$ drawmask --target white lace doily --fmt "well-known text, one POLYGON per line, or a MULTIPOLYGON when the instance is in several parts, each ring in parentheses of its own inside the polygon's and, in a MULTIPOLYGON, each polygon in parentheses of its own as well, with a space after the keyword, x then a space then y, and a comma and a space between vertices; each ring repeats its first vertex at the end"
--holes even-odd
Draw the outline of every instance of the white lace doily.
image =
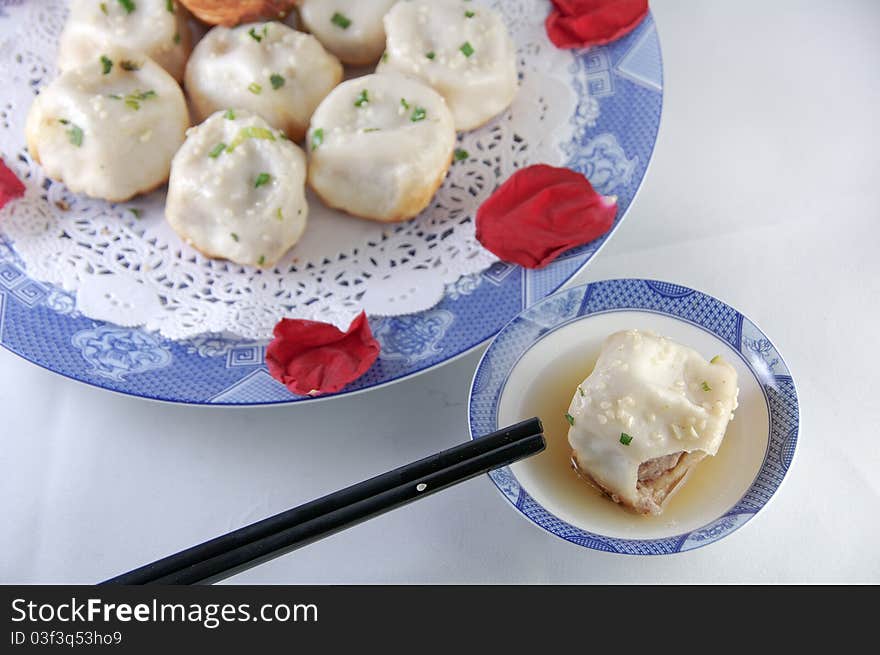
POLYGON ((0 211, 0 230, 13 245, 31 277, 76 293, 77 310, 87 316, 125 326, 143 326, 175 340, 207 333, 230 333, 253 340, 270 338, 274 326, 282 316, 327 321, 345 327, 362 308, 375 315, 402 315, 434 306, 460 277, 480 272, 497 260, 476 241, 473 216, 482 201, 517 168, 538 162, 560 165, 566 160, 559 146, 570 139, 577 98, 570 83, 572 54, 552 47, 544 32, 547 0, 497 0, 488 3, 503 13, 518 48, 522 87, 512 108, 485 128, 461 135, 459 147, 471 155, 466 161, 456 162, 429 208, 410 223, 388 226, 355 219, 325 208, 310 195, 310 218, 306 236, 274 270, 260 270, 205 258, 185 245, 167 226, 163 217, 164 189, 120 206, 71 194, 62 184, 49 180, 29 157, 24 146, 24 120, 35 94, 55 76, 56 45, 66 16, 66 3, 56 0, 7 4, 0 55, 4 85, 0 115, 0 154, 27 185, 27 195, 0 211))

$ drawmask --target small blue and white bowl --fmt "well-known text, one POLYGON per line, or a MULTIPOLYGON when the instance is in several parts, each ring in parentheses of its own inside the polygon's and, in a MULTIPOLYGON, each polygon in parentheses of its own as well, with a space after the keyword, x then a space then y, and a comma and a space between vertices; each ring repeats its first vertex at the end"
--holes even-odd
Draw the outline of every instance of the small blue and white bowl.
POLYGON ((483 356, 475 374, 470 393, 469 420, 471 439, 537 414, 544 422, 548 443, 547 452, 490 473, 490 478, 509 502, 533 523, 572 543, 602 551, 639 555, 666 554, 690 550, 719 540, 748 522, 770 501, 791 466, 798 438, 799 408, 794 382, 779 352, 757 326, 739 312, 715 298, 682 286, 653 280, 619 279, 592 283, 555 293, 524 311, 502 329, 483 356), (740 391, 739 406, 718 454, 701 463, 681 491, 672 498, 660 517, 643 517, 631 513, 601 496, 570 469, 564 414, 578 383, 589 373, 607 334, 629 328, 651 330, 697 350, 709 358, 719 353, 738 370, 740 391))

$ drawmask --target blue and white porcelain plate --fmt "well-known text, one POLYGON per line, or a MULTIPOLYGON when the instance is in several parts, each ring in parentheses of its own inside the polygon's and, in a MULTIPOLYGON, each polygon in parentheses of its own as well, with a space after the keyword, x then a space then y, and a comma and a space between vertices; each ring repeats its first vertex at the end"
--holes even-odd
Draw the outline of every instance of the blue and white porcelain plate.
MULTIPOLYGON (((602 194, 618 196, 619 213, 610 233, 563 256, 542 271, 531 271, 501 262, 447 286, 442 301, 429 310, 398 317, 369 317, 383 353, 367 374, 340 393, 350 394, 401 380, 445 363, 487 341, 513 316, 558 289, 592 259, 622 221, 646 173, 659 127, 662 103, 662 68, 660 48, 653 20, 649 15, 635 31, 610 45, 575 53, 571 84, 578 103, 569 118, 571 139, 558 145, 569 167, 584 172, 602 194)), ((30 361, 62 375, 105 389, 150 399, 191 404, 252 405, 307 402, 313 399, 295 396, 270 376, 265 365, 265 342, 212 334, 174 341, 142 328, 122 326, 90 318, 78 311, 75 294, 31 277, 13 242, 4 238, 0 224, 0 345, 30 361)), ((0 2, 10 13, 0 9, 0 22, 10 20, 11 8, 28 5, 0 2)), ((19 56, 19 67, 28 62, 19 56)))
POLYGON ((530 306, 504 327, 483 356, 473 379, 469 404, 469 424, 472 439, 537 414, 543 421, 548 444, 547 452, 488 474, 503 496, 527 519, 549 532, 575 544, 597 550, 620 554, 655 555, 686 551, 718 541, 745 524, 767 505, 791 466, 798 440, 799 406, 794 381, 777 348, 757 326, 737 310, 704 293, 675 284, 643 279, 622 279, 597 282, 559 292, 530 306), (641 517, 621 508, 579 479, 570 466, 565 413, 576 387, 589 373, 606 335, 625 329, 648 329, 696 349, 708 358, 719 353, 738 370, 739 404, 718 454, 701 463, 659 517, 641 517))

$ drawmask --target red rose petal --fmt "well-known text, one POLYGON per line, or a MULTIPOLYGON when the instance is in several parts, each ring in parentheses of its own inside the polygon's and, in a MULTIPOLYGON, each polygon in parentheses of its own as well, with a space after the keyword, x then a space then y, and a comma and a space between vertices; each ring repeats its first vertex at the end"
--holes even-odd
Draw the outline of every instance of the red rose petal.
POLYGON ((26 189, 24 184, 18 178, 13 171, 6 166, 2 159, 0 159, 0 210, 9 202, 24 195, 26 189))
POLYGON ((632 31, 644 18, 649 10, 647 0, 552 0, 555 8, 548 17, 545 23, 546 30, 551 41, 559 48, 578 48, 609 43, 632 31))
POLYGON ((562 253, 574 247, 591 241, 610 230, 617 212, 616 199, 604 197, 597 193, 583 175, 569 169, 539 164, 517 171, 479 208, 476 218, 476 235, 481 244, 504 261, 516 263, 528 268, 543 268, 562 253))
POLYGON ((368 370, 379 355, 380 345, 372 335, 366 315, 364 311, 353 320, 345 334, 331 324, 298 319, 282 319, 274 329, 274 339, 267 348, 266 359, 270 374, 285 385, 292 392, 299 395, 314 395, 338 392, 348 384, 362 376, 368 370))

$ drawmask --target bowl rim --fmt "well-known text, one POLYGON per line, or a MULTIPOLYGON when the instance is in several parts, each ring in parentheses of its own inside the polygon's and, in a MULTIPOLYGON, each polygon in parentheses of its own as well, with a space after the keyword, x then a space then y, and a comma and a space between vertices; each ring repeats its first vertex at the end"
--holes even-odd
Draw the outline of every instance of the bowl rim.
POLYGON ((739 355, 761 389, 768 412, 768 434, 762 463, 755 477, 741 497, 718 517, 694 529, 666 537, 642 539, 615 537, 594 533, 566 522, 543 507, 521 485, 508 465, 487 474, 496 488, 524 519, 563 540, 594 550, 631 555, 659 555, 685 552, 714 543, 739 529, 769 504, 786 478, 795 458, 800 432, 800 413, 799 400, 793 376, 778 348, 755 323, 739 310, 704 292, 676 283, 644 278, 618 278, 596 281, 564 289, 542 299, 510 320, 492 340, 475 369, 468 395, 468 427, 471 440, 486 433, 485 424, 490 420, 498 428, 497 414, 501 397, 511 374, 526 353, 546 337, 572 323, 602 314, 635 311, 654 313, 690 324, 723 341, 739 355), (577 299, 577 311, 544 320, 538 334, 529 336, 524 348, 513 356, 504 356, 504 372, 477 391, 481 375, 485 376, 498 357, 497 346, 531 316, 552 304, 577 299), (735 342, 688 315, 695 305, 691 299, 696 294, 701 306, 708 303, 735 322, 735 342), (596 296, 609 291, 615 291, 613 305, 604 304, 596 296), (742 333, 744 328, 759 338, 751 340, 742 333), (475 406, 479 402, 492 408, 482 408, 478 417, 475 406), (768 367, 765 353, 776 357, 768 367), (760 362, 766 370, 762 374, 754 366, 760 362), (490 400, 480 397, 487 393, 493 394, 490 400), (690 299, 687 304, 679 302, 685 298, 690 299), (752 346, 760 344, 760 351, 752 346))

